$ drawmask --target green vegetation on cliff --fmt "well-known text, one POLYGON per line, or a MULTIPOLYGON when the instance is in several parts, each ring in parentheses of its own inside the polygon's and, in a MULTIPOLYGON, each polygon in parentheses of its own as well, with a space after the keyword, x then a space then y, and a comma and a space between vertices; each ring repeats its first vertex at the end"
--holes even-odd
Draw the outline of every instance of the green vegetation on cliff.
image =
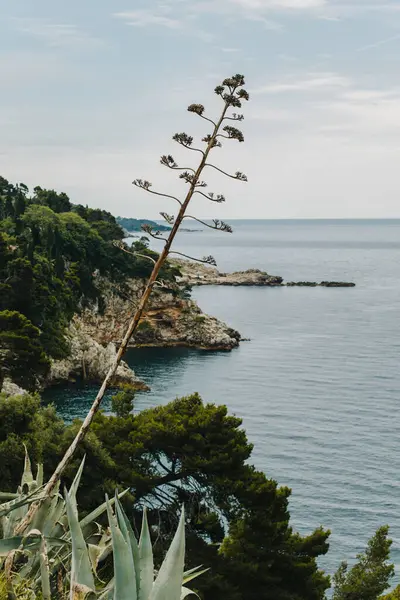
MULTIPOLYGON (((49 357, 58 359, 68 355, 68 347, 64 339, 64 332, 73 315, 93 301, 102 308, 101 281, 103 277, 115 284, 116 290, 122 289, 127 278, 137 277, 146 278, 151 271, 152 263, 148 259, 123 252, 113 242, 123 243, 124 232, 110 212, 72 204, 66 194, 35 187, 31 194, 24 184, 13 185, 0 176, 0 389, 4 377, 8 376, 15 382, 28 389, 34 389, 38 378, 46 373, 49 366, 49 357)), ((130 249, 143 255, 158 256, 147 248, 146 241, 142 239, 134 243, 130 249)), ((167 265, 163 271, 163 280, 172 282, 178 270, 167 265)))
POLYGON ((117 217, 116 221, 118 225, 128 232, 138 232, 142 231, 142 225, 149 225, 156 230, 163 231, 170 231, 171 227, 166 226, 158 223, 154 221, 146 219, 138 219, 121 217, 117 217))

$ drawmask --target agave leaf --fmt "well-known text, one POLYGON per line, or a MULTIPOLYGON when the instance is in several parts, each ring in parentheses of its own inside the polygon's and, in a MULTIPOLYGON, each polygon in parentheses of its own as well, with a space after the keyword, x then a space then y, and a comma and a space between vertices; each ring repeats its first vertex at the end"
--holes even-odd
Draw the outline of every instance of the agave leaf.
POLYGON ((17 493, 4 492, 0 492, 0 500, 10 500, 15 499, 19 497, 19 494, 17 493))
POLYGON ((101 561, 111 554, 113 550, 112 545, 110 540, 107 544, 102 545, 88 544, 88 552, 92 567, 93 571, 98 579, 100 579, 97 572, 97 568, 101 561))
POLYGON ((93 572, 97 577, 97 572, 98 560, 103 550, 99 546, 92 544, 88 544, 87 549, 88 547, 88 553, 89 557, 92 567, 93 572))
POLYGON ((59 520, 66 510, 65 503, 64 499, 59 495, 57 487, 51 500, 51 504, 49 510, 47 518, 42 529, 43 534, 47 536, 52 535, 58 537, 55 532, 55 529, 59 520))
POLYGON ((182 583, 185 584, 194 579, 209 571, 211 569, 207 568, 201 569, 201 567, 195 567, 195 568, 188 571, 183 574, 183 579, 182 583))
POLYGON ((38 532, 44 533, 45 524, 51 516, 51 508, 53 500, 53 496, 47 496, 43 501, 41 505, 37 511, 31 525, 32 529, 36 529, 40 531, 38 532))
POLYGON ((66 508, 64 498, 57 496, 57 501, 56 505, 52 514, 52 527, 50 532, 52 536, 59 537, 65 534, 66 530, 67 523, 66 516, 66 508))
POLYGON ((112 578, 102 591, 98 599, 99 600, 113 600, 114 596, 114 578, 112 578))
POLYGON ((19 495, 16 499, 6 503, 0 505, 0 517, 7 515, 11 512, 17 510, 18 508, 26 506, 27 507, 32 503, 42 498, 44 495, 39 494, 40 488, 27 495, 19 495))
POLYGON ((43 465, 42 463, 38 463, 37 468, 36 483, 38 487, 41 487, 43 484, 44 473, 43 469, 43 465))
POLYGON ((96 594, 91 589, 84 585, 75 583, 72 587, 71 592, 71 597, 70 595, 71 600, 96 600, 96 594))
POLYGON ((43 535, 41 540, 40 555, 40 564, 41 584, 42 590, 43 600, 51 600, 50 578, 49 569, 49 565, 47 549, 46 541, 43 535))
POLYGON ((127 516, 116 494, 115 502, 118 518, 118 522, 126 541, 130 543, 131 550, 133 558, 135 573, 137 595, 140 600, 141 595, 140 593, 141 585, 141 571, 143 566, 140 560, 139 547, 135 534, 127 516))
POLYGON ((9 538, 13 536, 14 527, 13 526, 13 522, 10 517, 6 516, 2 516, 2 526, 3 538, 9 538))
POLYGON ((197 597, 198 598, 200 598, 197 593, 196 593, 188 588, 184 587, 182 587, 181 590, 180 600, 183 600, 190 595, 193 595, 197 597))
POLYGON ((17 537, 12 537, 0 540, 0 557, 4 557, 8 555, 8 553, 14 550, 17 550, 21 545, 23 540, 23 536, 15 536, 17 537))
POLYGON ((82 460, 71 485, 71 487, 69 491, 69 497, 75 509, 76 509, 76 496, 77 492, 80 482, 85 462, 86 456, 87 455, 85 455, 82 460))
MULTIPOLYGON (((95 509, 84 518, 80 522, 81 529, 84 530, 87 526, 98 518, 102 513, 106 511, 107 507, 107 503, 105 502, 95 509)), ((129 490, 129 488, 119 494, 117 498, 122 498, 129 490)), ((112 506, 114 503, 114 499, 108 500, 112 506)))
POLYGON ((152 544, 148 524, 146 507, 143 509, 142 526, 139 544, 140 572, 140 589, 139 600, 148 600, 154 583, 154 566, 152 544))
POLYGON ((113 550, 115 587, 114 588, 114 600, 137 600, 136 587, 136 579, 131 549, 129 543, 125 540, 121 531, 118 526, 117 519, 114 514, 107 496, 106 497, 108 518, 111 531, 113 550))
POLYGON ((76 584, 84 585, 91 590, 95 589, 94 579, 92 574, 90 562, 86 545, 81 528, 79 524, 76 508, 76 503, 73 498, 72 501, 65 490, 65 500, 69 526, 71 534, 72 546, 71 584, 70 598, 73 598, 73 591, 76 584))
POLYGON ((153 587, 149 600, 162 600, 180 598, 184 567, 185 541, 185 516, 184 509, 182 506, 182 511, 178 527, 170 547, 160 569, 153 587))
POLYGON ((29 486, 33 483, 34 479, 33 477, 31 463, 27 449, 26 445, 24 444, 23 443, 25 450, 24 471, 22 476, 21 483, 21 485, 22 489, 26 483, 29 486))

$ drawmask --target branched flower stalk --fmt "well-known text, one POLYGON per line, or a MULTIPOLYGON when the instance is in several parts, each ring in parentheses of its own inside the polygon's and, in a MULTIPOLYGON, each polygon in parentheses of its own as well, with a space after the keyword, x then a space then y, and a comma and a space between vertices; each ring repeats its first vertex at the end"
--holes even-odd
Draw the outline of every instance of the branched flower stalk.
MULTIPOLYGON (((171 247, 184 218, 193 218, 210 228, 231 233, 231 227, 222 221, 216 220, 211 224, 186 214, 191 198, 197 193, 214 202, 225 202, 224 196, 211 193, 207 195, 199 190, 208 185, 200 179, 204 169, 210 166, 227 176, 242 182, 247 181, 247 177, 239 171, 232 175, 207 162, 210 152, 214 149, 223 146, 218 138, 235 139, 240 142, 244 141, 243 133, 231 125, 224 125, 225 121, 243 121, 243 115, 234 113, 228 115, 229 109, 241 107, 243 101, 249 100, 249 96, 244 87, 245 83, 243 75, 234 75, 215 88, 215 93, 223 100, 223 107, 219 119, 215 121, 204 115, 204 106, 200 104, 193 104, 188 107, 188 111, 194 113, 213 126, 212 133, 205 136, 202 141, 206 143, 205 150, 193 147, 193 138, 185 133, 176 133, 172 139, 185 148, 201 154, 201 158, 197 170, 189 167, 180 168, 171 155, 162 155, 161 164, 173 170, 183 171, 179 177, 190 186, 183 201, 171 195, 153 191, 150 181, 137 179, 132 183, 146 192, 175 200, 179 205, 179 212, 175 218, 165 213, 160 213, 172 228, 167 238, 163 238, 158 231, 154 232, 147 226, 145 231, 154 238, 163 240, 165 244, 148 280, 135 312, 132 317, 116 356, 101 386, 93 403, 76 436, 45 487, 43 498, 53 494, 63 473, 89 429, 95 415, 98 411, 108 386, 112 383, 119 365, 131 339, 137 328, 159 275, 160 271, 168 256, 173 253, 171 247)), ((44 499, 33 504, 19 526, 15 534, 22 534, 27 528, 44 499)), ((200 259, 192 259, 215 265, 215 260, 211 255, 200 259)))

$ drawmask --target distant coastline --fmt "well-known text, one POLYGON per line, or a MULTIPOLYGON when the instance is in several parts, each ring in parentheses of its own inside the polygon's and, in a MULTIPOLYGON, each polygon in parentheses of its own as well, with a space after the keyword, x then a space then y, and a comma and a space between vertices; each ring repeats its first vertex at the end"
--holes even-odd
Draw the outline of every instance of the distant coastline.
MULTIPOLYGON (((143 232, 143 225, 149 225, 155 230, 163 232, 169 232, 171 229, 171 227, 157 222, 149 219, 137 219, 133 218, 117 217, 116 220, 118 224, 122 227, 127 234, 143 232)), ((181 228, 180 231, 185 232, 198 232, 203 230, 201 229, 195 229, 181 228)))
POLYGON ((159 231, 170 231, 171 227, 156 222, 148 219, 139 219, 133 218, 117 217, 116 220, 119 225, 126 231, 130 233, 133 232, 141 232, 143 225, 148 225, 159 231))

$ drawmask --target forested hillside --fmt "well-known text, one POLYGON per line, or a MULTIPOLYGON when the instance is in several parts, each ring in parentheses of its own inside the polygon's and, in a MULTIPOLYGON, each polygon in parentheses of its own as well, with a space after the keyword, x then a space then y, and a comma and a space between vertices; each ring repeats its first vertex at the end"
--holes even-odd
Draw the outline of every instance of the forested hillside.
MULTIPOLYGON (((3 379, 7 376, 26 389, 34 389, 40 376, 44 376, 49 368, 49 357, 58 359, 67 355, 69 350, 63 334, 73 315, 92 302, 102 303, 99 281, 104 277, 121 286, 127 278, 148 276, 152 261, 121 251, 113 242, 123 240, 124 231, 109 212, 72 203, 66 194, 38 187, 31 192, 24 184, 12 184, 0 176, 0 390, 3 379)), ((176 270, 167 267, 163 274, 164 281, 173 280, 176 270)), ((142 240, 132 245, 142 253, 151 254, 142 240)))

